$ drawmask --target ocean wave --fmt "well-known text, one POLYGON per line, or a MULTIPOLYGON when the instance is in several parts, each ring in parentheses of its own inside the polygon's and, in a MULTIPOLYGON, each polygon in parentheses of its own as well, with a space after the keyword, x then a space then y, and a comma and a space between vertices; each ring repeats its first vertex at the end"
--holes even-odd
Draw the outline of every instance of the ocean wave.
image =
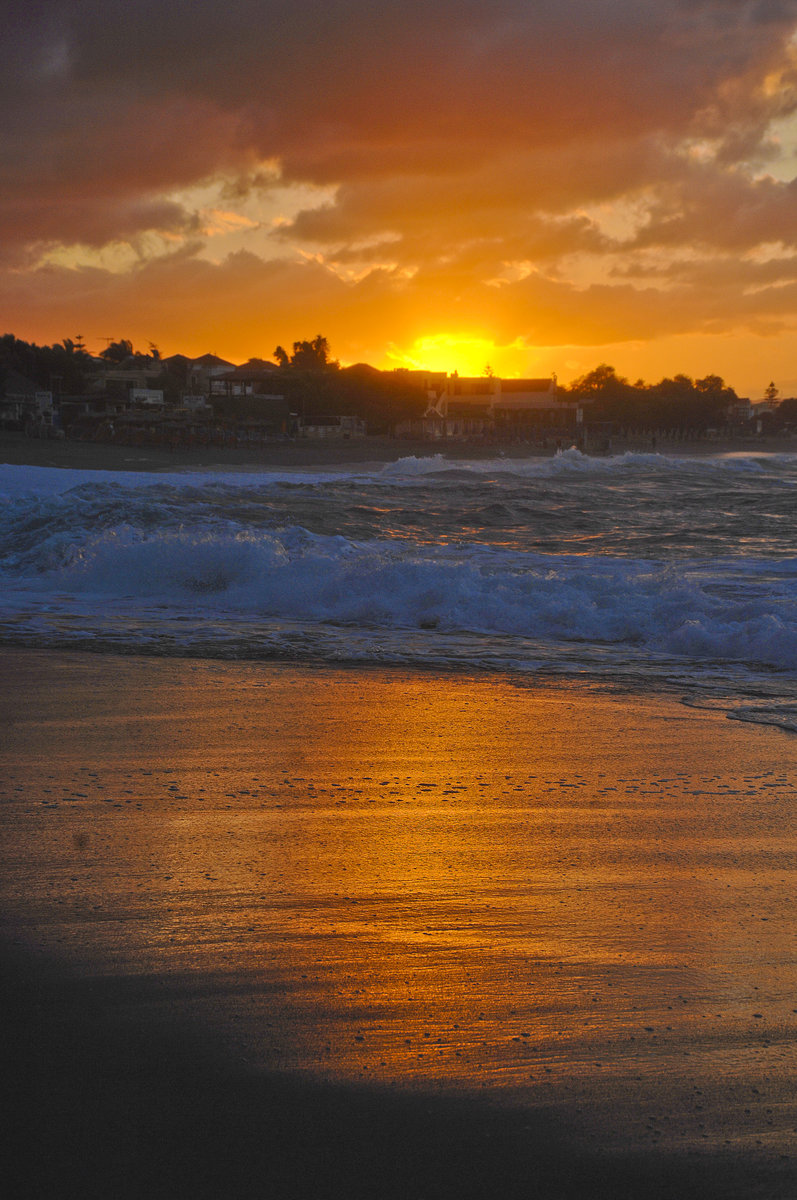
POLYGON ((260 489, 277 485, 312 486, 336 485, 352 479, 364 484, 432 482, 436 476, 442 485, 460 474, 485 482, 503 475, 528 480, 588 476, 630 476, 647 474, 657 478, 690 476, 698 480, 716 472, 726 475, 765 475, 797 481, 797 453, 742 451, 718 454, 683 455, 635 451, 591 456, 573 446, 550 456, 509 457, 493 455, 471 460, 447 457, 442 451, 426 456, 407 456, 381 466, 349 464, 332 469, 305 467, 288 468, 260 467, 232 470, 184 468, 159 472, 90 470, 0 464, 0 504, 9 504, 20 498, 59 496, 81 487, 101 486, 138 490, 168 485, 179 489, 223 486, 233 490, 260 489))
POLYGON ((680 458, 648 453, 590 458, 573 449, 549 459, 447 460, 441 454, 337 471, 167 472, 106 472, 0 467, 0 640, 24 645, 67 646, 132 653, 167 653, 444 667, 602 679, 624 687, 660 686, 708 695, 737 718, 792 728, 797 701, 797 573, 793 529, 797 455, 744 455, 680 458))
POLYGON ((730 718, 747 723, 759 725, 766 725, 781 729, 785 732, 797 734, 797 704, 786 702, 778 704, 752 705, 743 705, 731 707, 727 713, 730 718))
POLYGON ((274 532, 229 532, 186 528, 167 532, 120 526, 85 538, 80 545, 64 537, 47 540, 34 563, 29 555, 22 570, 6 572, 6 583, 15 577, 27 593, 92 597, 100 607, 105 596, 233 617, 298 619, 309 622, 391 629, 409 628, 529 638, 548 643, 630 645, 686 659, 736 661, 792 670, 797 668, 797 566, 792 559, 775 568, 772 563, 699 561, 671 563, 604 556, 524 554, 471 544, 430 548, 386 541, 356 542, 341 536, 322 536, 298 526, 274 532))
POLYGON ((573 476, 648 473, 658 476, 687 474, 700 479, 713 472, 736 475, 797 473, 797 453, 767 453, 751 451, 715 454, 681 455, 650 451, 627 451, 617 454, 590 455, 573 446, 546 457, 533 456, 525 457, 496 456, 475 460, 450 459, 440 452, 427 457, 407 456, 384 466, 378 474, 381 479, 409 481, 437 476, 443 481, 452 475, 465 472, 478 478, 500 475, 541 479, 573 476))

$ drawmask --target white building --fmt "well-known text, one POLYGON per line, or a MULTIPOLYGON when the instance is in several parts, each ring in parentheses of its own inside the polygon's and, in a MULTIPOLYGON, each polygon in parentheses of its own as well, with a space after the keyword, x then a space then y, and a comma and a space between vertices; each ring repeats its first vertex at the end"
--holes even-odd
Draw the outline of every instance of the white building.
POLYGON ((446 378, 441 389, 430 400, 424 416, 425 432, 433 436, 462 437, 498 434, 513 436, 543 436, 571 430, 577 424, 578 402, 559 399, 556 378, 503 379, 495 376, 461 377, 456 373, 446 378))

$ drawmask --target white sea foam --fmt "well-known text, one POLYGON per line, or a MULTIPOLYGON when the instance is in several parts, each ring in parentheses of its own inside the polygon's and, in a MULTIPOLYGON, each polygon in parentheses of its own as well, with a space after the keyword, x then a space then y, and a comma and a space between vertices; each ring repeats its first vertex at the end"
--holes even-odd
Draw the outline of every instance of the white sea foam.
POLYGON ((94 597, 99 608, 103 597, 134 599, 211 612, 387 628, 423 628, 529 638, 556 643, 626 644, 693 659, 721 659, 797 669, 797 587, 793 563, 783 563, 776 578, 770 563, 749 562, 741 574, 738 563, 661 563, 582 556, 517 554, 476 546, 422 548, 383 542, 357 543, 338 536, 319 536, 299 527, 270 533, 195 530, 149 531, 119 526, 76 543, 60 535, 42 542, 25 562, 26 591, 94 597))
POLYGON ((797 457, 790 455, 671 459, 647 453, 592 459, 570 449, 552 459, 450 462, 437 454, 361 471, 119 473, 0 467, 0 638, 39 644, 111 644, 116 648, 244 655, 281 654, 575 673, 648 680, 652 684, 693 682, 753 713, 752 697, 767 698, 767 721, 789 726, 778 705, 797 702, 797 562, 793 537, 797 457))
POLYGON ((402 458, 383 467, 381 477, 410 479, 467 470, 481 476, 493 476, 497 473, 533 478, 547 478, 560 476, 636 472, 668 473, 685 472, 701 477, 712 471, 761 473, 770 468, 794 465, 797 456, 786 454, 765 454, 758 455, 738 453, 716 455, 682 456, 652 452, 627 451, 617 455, 591 456, 572 446, 549 457, 496 457, 478 460, 449 459, 442 453, 420 458, 413 456, 402 458))
POLYGON ((115 471, 24 466, 1 464, 0 469, 0 503, 8 503, 20 498, 62 495, 80 487, 103 485, 127 489, 144 489, 169 485, 180 488, 189 487, 204 487, 211 481, 218 485, 244 489, 269 484, 298 482, 321 484, 339 479, 341 473, 309 469, 282 470, 274 469, 261 469, 230 471, 202 470, 148 471, 115 471))
POLYGON ((0 502, 9 502, 21 497, 59 495, 86 485, 108 484, 132 490, 162 485, 203 487, 209 482, 241 489, 281 484, 336 484, 348 478, 377 483, 419 480, 428 482, 430 476, 439 476, 443 484, 452 474, 467 471, 479 478, 489 479, 501 474, 530 480, 571 476, 649 474, 659 477, 685 474, 700 479, 714 473, 790 475, 797 484, 797 453, 760 453, 736 452, 717 455, 682 456, 630 451, 616 455, 590 456, 573 447, 549 457, 493 457, 476 460, 450 459, 440 452, 424 457, 409 456, 381 466, 341 465, 333 469, 299 467, 287 469, 254 467, 234 470, 210 469, 177 469, 173 471, 115 471, 42 467, 0 464, 0 502))

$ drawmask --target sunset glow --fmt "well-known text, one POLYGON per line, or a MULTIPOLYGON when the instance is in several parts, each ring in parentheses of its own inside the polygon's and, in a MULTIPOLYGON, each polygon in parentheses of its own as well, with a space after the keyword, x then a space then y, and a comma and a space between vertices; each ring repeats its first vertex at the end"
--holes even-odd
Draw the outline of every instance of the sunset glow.
POLYGON ((95 353, 109 336, 191 355, 213 351, 233 360, 272 355, 275 345, 324 332, 340 362, 481 373, 487 364, 506 375, 556 372, 563 382, 605 360, 630 377, 715 372, 755 396, 774 378, 783 394, 797 393, 797 207, 794 202, 797 93, 794 89, 796 5, 633 3, 627 0, 573 0, 558 6, 503 0, 487 8, 438 0, 410 14, 398 2, 282 6, 238 0, 223 9, 209 0, 154 13, 144 6, 54 1, 21 14, 11 32, 0 156, 5 184, 0 199, 0 307, 5 331, 42 344, 81 334, 95 353))
POLYGON ((417 338, 407 351, 402 353, 398 347, 388 347, 387 358, 396 366, 416 370, 442 371, 449 373, 457 372, 461 375, 480 376, 490 372, 507 377, 518 376, 532 370, 534 355, 530 349, 518 343, 507 346, 497 346, 493 340, 488 338, 471 337, 466 334, 440 334, 417 338))

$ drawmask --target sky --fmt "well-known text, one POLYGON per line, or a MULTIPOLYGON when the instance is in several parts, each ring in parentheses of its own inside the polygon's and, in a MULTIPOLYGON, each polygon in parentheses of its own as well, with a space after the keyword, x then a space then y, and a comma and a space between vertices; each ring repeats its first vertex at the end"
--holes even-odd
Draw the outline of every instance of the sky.
POLYGON ((237 363, 322 333, 341 362, 481 373, 575 377, 606 361, 631 380, 714 373, 755 399, 772 379, 784 395, 797 395, 797 0, 223 0, 0 0, 5 53, 0 88, 0 331, 45 344, 81 334, 90 352, 124 336, 142 350, 154 342, 163 355, 216 353, 237 363))

